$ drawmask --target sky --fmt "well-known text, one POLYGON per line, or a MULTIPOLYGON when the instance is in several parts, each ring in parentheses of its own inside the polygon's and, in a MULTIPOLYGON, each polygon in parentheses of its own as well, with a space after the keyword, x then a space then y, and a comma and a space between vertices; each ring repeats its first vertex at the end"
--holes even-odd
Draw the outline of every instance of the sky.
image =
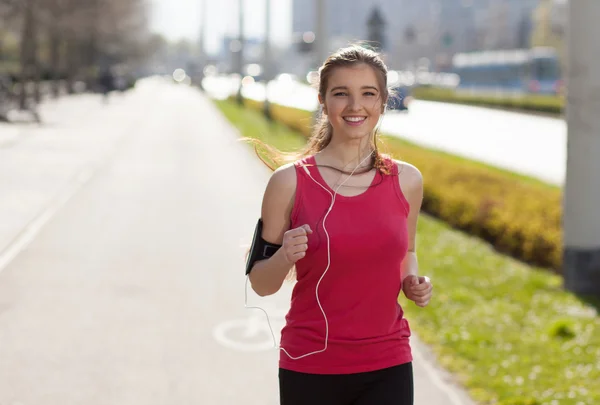
MULTIPOLYGON (((197 40, 200 33, 202 2, 206 1, 207 18, 205 47, 209 53, 216 53, 220 47, 222 37, 227 34, 232 35, 238 35, 238 0, 151 0, 152 7, 151 26, 153 30, 162 34, 169 39, 174 40, 182 38, 197 40)), ((271 39, 276 44, 284 45, 290 42, 291 36, 291 14, 292 0, 271 0, 271 39)), ((265 31, 265 0, 244 0, 245 24, 245 36, 263 38, 265 31)))

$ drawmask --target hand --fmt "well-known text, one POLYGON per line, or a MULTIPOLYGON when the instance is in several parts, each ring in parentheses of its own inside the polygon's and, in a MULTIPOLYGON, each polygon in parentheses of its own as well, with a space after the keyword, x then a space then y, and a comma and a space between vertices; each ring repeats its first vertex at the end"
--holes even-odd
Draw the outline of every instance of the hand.
POLYGON ((429 277, 423 276, 418 277, 414 275, 409 275, 402 281, 402 288, 406 297, 411 300, 414 301, 417 306, 423 307, 427 306, 431 298, 433 287, 429 277))
POLYGON ((282 247, 286 260, 292 265, 305 256, 308 248, 308 235, 313 233, 310 226, 305 224, 297 228, 289 230, 284 234, 282 247))

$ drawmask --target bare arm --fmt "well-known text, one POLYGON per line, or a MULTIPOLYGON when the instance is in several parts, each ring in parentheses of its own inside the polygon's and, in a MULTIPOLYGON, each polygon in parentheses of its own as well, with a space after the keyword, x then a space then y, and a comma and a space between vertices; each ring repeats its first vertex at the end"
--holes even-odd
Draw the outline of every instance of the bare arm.
POLYGON ((403 162, 398 164, 400 173, 399 180, 401 189, 410 206, 410 211, 407 220, 408 234, 409 238, 408 251, 406 256, 402 264, 402 279, 409 275, 418 276, 418 262, 416 248, 416 234, 418 219, 422 203, 423 195, 423 181, 422 176, 417 168, 409 164, 403 162))
POLYGON ((407 219, 408 237, 409 235, 408 251, 404 259, 401 267, 402 281, 402 288, 404 293, 407 298, 415 302, 416 305, 423 307, 429 303, 432 293, 432 285, 428 277, 419 276, 419 268, 416 249, 416 235, 418 219, 421 208, 423 197, 423 179, 421 174, 417 168, 407 163, 400 163, 399 166, 400 171, 399 180, 402 191, 410 206, 410 211, 407 219))
MULTIPOLYGON (((291 213, 295 194, 296 182, 296 175, 293 165, 286 165, 275 171, 268 182, 263 198, 261 214, 263 222, 263 229, 262 236, 265 241, 279 245, 283 244, 284 234, 289 230, 291 213)), ((260 296, 266 296, 276 293, 281 287, 286 277, 294 263, 289 261, 283 248, 280 248, 273 256, 265 260, 257 261, 250 272, 249 277, 253 290, 260 296)))

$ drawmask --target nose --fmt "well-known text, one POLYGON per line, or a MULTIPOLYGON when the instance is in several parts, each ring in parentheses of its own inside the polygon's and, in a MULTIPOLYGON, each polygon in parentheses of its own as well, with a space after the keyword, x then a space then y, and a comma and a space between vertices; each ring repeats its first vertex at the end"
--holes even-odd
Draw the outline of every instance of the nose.
POLYGON ((362 106, 358 97, 350 96, 349 98, 348 105, 348 109, 351 111, 360 111, 362 108, 362 106))

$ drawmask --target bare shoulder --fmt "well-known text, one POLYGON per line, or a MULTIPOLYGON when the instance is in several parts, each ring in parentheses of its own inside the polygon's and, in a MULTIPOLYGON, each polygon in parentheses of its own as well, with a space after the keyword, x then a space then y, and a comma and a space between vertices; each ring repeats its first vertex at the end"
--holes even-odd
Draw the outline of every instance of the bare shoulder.
POLYGON ((401 189, 405 196, 409 201, 413 201, 422 199, 423 189, 423 176, 419 169, 415 166, 409 163, 399 160, 395 160, 399 170, 399 181, 401 189))
POLYGON ((419 169, 415 166, 409 163, 399 160, 395 160, 399 170, 399 175, 401 182, 408 186, 412 186, 421 187, 423 183, 423 178, 422 174, 419 169))
POLYGON ((273 172, 267 186, 267 192, 272 191, 278 193, 289 193, 290 191, 293 193, 296 187, 296 182, 297 182, 294 164, 290 163, 280 167, 273 172))

